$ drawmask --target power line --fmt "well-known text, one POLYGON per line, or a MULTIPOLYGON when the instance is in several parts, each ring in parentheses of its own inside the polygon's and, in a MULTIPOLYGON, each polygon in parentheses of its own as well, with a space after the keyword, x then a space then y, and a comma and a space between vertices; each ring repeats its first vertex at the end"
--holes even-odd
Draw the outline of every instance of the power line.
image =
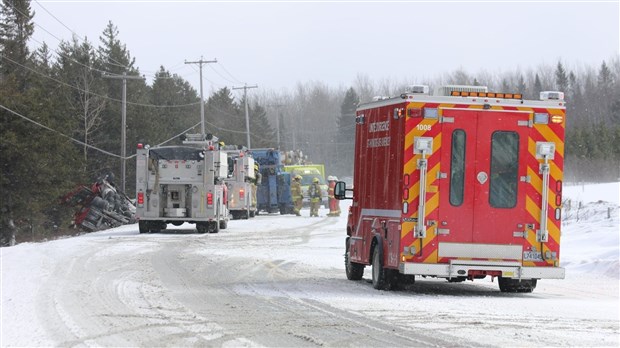
MULTIPOLYGON (((122 100, 117 99, 83 90, 80 88, 67 83, 45 74, 38 71, 32 68, 23 65, 3 55, 2 58, 7 60, 23 68, 61 84, 79 91, 87 93, 91 95, 99 97, 112 101, 122 103, 122 100)), ((141 106, 145 107, 160 108, 170 108, 185 107, 197 105, 201 102, 190 103, 186 104, 170 105, 161 105, 147 104, 131 102, 127 102, 128 105, 141 106)))
POLYGON ((126 171, 126 106, 126 88, 127 80, 144 80, 144 78, 140 76, 128 76, 124 71, 123 75, 104 75, 103 78, 116 79, 122 79, 123 82, 122 87, 122 112, 121 135, 121 191, 125 193, 126 171))
MULTIPOLYGON (((73 35, 83 41, 87 41, 87 40, 79 35, 74 31, 66 25, 39 2, 39 1, 35 0, 35 3, 40 7, 59 23, 64 27, 70 31, 73 35)), ((109 59, 114 62, 116 66, 121 67, 125 69, 129 69, 129 67, 121 64, 121 63, 113 59, 109 59)), ((42 29, 55 38, 60 41, 62 41, 57 37, 41 26, 39 24, 35 23, 35 25, 42 29)), ((18 11, 20 10, 15 9, 18 11)))
POLYGON ((249 115, 248 107, 247 94, 247 89, 255 88, 259 88, 258 87, 257 85, 251 86, 247 86, 247 84, 246 84, 242 87, 233 87, 232 90, 243 89, 244 91, 245 115, 246 127, 247 148, 251 148, 250 137, 249 115))
MULTIPOLYGON (((181 135, 195 128, 201 124, 200 122, 192 126, 193 127, 188 128, 180 133, 168 139, 163 142, 156 145, 154 146, 157 147, 163 145, 177 138, 181 135)), ((133 154, 133 155, 126 157, 126 159, 130 159, 137 156, 137 154, 133 154)))
POLYGON ((200 100, 201 100, 200 104, 201 126, 201 134, 204 139, 205 133, 205 129, 204 124, 205 120, 204 115, 204 105, 203 88, 203 84, 202 65, 205 64, 213 63, 217 63, 217 59, 215 59, 211 61, 204 61, 201 56, 201 58, 199 61, 187 62, 186 60, 185 64, 198 64, 200 69, 200 100))
POLYGON ((72 141, 85 146, 113 157, 122 158, 121 156, 111 153, 107 151, 88 144, 81 141, 73 138, 58 131, 42 124, 27 117, 0 104, 0 108, 1 108, 32 123, 47 130, 51 131, 60 135, 72 141))
POLYGON ((230 76, 237 82, 235 83, 242 83, 242 81, 241 81, 234 76, 224 67, 222 63, 217 64, 230 76))

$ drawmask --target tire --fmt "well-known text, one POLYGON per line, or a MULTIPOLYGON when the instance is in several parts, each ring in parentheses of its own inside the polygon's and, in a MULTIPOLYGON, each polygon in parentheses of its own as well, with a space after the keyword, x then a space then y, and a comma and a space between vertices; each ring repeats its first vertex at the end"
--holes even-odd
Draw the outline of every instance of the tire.
POLYGON ((227 228, 227 221, 225 220, 221 220, 219 223, 219 228, 222 229, 222 230, 227 228))
POLYGON ((376 245, 374 249, 372 263, 372 283, 374 288, 378 290, 389 290, 390 287, 388 281, 386 274, 387 273, 383 266, 382 253, 380 249, 382 245, 376 245))
POLYGON ((347 250, 345 254, 345 267, 346 275, 348 280, 352 280, 354 281, 361 280, 363 276, 365 266, 362 264, 357 263, 350 261, 350 251, 347 250))
POLYGON ((197 222, 196 225, 196 229, 198 233, 203 234, 208 232, 208 223, 202 222, 197 222))
POLYGON ((218 233, 219 231, 219 222, 217 221, 210 221, 206 224, 208 224, 208 232, 211 233, 218 233))
POLYGON ((537 279, 531 279, 523 280, 509 278, 499 277, 498 280, 499 287, 501 292, 518 293, 531 293, 535 288, 537 284, 537 279))
POLYGON ((255 217, 256 213, 256 211, 250 211, 249 213, 249 217, 251 218, 255 217))
POLYGON ((140 234, 144 233, 148 233, 149 231, 149 223, 146 221, 139 221, 139 232, 140 234))
POLYGON ((166 230, 167 226, 168 225, 164 222, 158 221, 160 222, 153 222, 155 223, 151 224, 150 231, 154 233, 158 233, 162 231, 162 230, 166 230), (155 227, 152 226, 155 225, 155 227))

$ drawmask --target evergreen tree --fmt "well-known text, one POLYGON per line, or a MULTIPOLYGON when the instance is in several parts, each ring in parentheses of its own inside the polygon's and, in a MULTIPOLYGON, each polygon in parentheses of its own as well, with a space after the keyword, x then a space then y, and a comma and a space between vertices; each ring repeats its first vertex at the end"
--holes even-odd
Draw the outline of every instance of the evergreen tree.
POLYGON ((30 54, 27 43, 34 31, 34 23, 31 21, 35 13, 31 11, 30 4, 30 0, 3 0, 0 9, 0 53, 3 58, 0 62, 0 81, 3 81, 11 75, 17 82, 18 90, 23 91, 26 87, 26 81, 28 74, 28 70, 18 67, 29 65, 30 54))
POLYGON ((354 149, 355 129, 355 120, 356 110, 360 100, 355 90, 352 87, 347 90, 340 108, 340 115, 337 121, 338 132, 335 140, 334 141, 337 145, 337 158, 341 168, 337 168, 341 175, 351 175, 353 168, 354 149))
POLYGON ((266 117, 266 110, 256 102, 250 109, 249 113, 251 144, 253 148, 277 147, 275 132, 266 117))
POLYGON ((241 110, 240 106, 235 101, 229 88, 225 87, 212 94, 207 101, 205 109, 205 128, 207 133, 212 133, 228 144, 245 145, 247 142, 246 138, 245 117, 241 110))
POLYGON ((49 52, 45 45, 31 57, 27 44, 33 25, 28 1, 3 1, 1 35, 3 60, 0 88, 0 105, 6 108, 0 112, 0 191, 2 192, 0 204, 0 217, 1 243, 6 245, 15 231, 17 241, 30 240, 33 233, 41 236, 63 224, 62 218, 67 216, 59 212, 57 198, 73 186, 76 175, 73 169, 78 163, 77 148, 58 132, 70 136, 74 125, 68 115, 63 110, 56 94, 57 84, 50 79, 52 71, 49 61, 49 52), (28 75, 26 68, 35 70, 41 73, 28 75), (25 229, 29 230, 26 235, 18 232, 25 229), (43 128, 42 126, 51 127, 55 132, 43 128))
POLYGON ((517 82, 517 86, 516 91, 517 93, 521 93, 522 95, 526 96, 528 91, 527 84, 526 86, 525 80, 522 74, 519 74, 517 82))
MULTIPOLYGON (((138 141, 155 144, 167 140, 173 135, 180 134, 185 130, 196 124, 200 121, 199 106, 200 101, 195 89, 193 89, 189 83, 175 74, 173 75, 162 66, 158 72, 152 86, 151 104, 159 106, 153 110, 148 115, 142 122, 143 126, 140 131, 138 141)), ((199 126, 189 133, 195 133, 199 132, 200 126, 199 126)))
POLYGON ((614 101, 612 97, 614 94, 613 84, 614 76, 604 60, 600 68, 597 80, 598 81, 597 90, 597 96, 596 100, 598 113, 601 117, 600 119, 605 122, 611 123, 613 119, 612 108, 614 101))
POLYGON ((540 94, 540 93, 543 89, 542 84, 540 78, 538 74, 536 74, 533 88, 533 94, 532 98, 536 100, 539 98, 540 94))
MULTIPOLYGON (((92 134, 96 132, 101 126, 101 115, 106 105, 106 100, 103 96, 105 92, 100 73, 95 68, 97 60, 94 48, 87 40, 80 44, 75 36, 71 43, 61 42, 59 50, 60 54, 56 69, 58 77, 72 87, 61 86, 62 94, 67 103, 67 112, 78 121, 78 126, 74 134, 86 144, 100 146, 91 139, 92 134)), ((88 157, 89 151, 87 145, 83 145, 83 158, 82 171, 89 176, 96 174, 88 169, 88 157)), ((99 168, 94 168, 95 172, 99 168)))
POLYGON ((556 87, 558 91, 567 92, 569 83, 568 77, 564 68, 561 63, 562 62, 558 62, 557 67, 555 72, 556 86, 556 87))
MULTIPOLYGON (((122 144, 121 134, 122 114, 122 79, 104 79, 106 94, 109 100, 101 115, 101 121, 103 125, 97 132, 93 133, 93 141, 99 144, 103 149, 120 155, 119 145, 122 144)), ((120 41, 118 28, 110 21, 99 38, 101 42, 97 52, 97 59, 99 63, 99 70, 108 75, 116 76, 125 74, 134 76, 139 75, 139 71, 134 67, 135 60, 130 54, 125 45, 120 41)), ((125 150, 128 155, 135 151, 135 142, 142 124, 137 123, 148 111, 133 104, 138 103, 147 103, 149 91, 144 81, 132 80, 127 80, 126 98, 127 102, 126 111, 126 141, 127 149, 125 150)), ((100 154, 93 154, 93 166, 101 170, 109 168, 114 170, 117 178, 121 178, 120 167, 120 161, 116 158, 100 154)), ((129 165, 134 165, 136 161, 129 161, 129 165)), ((134 181, 129 179, 130 184, 134 181)))

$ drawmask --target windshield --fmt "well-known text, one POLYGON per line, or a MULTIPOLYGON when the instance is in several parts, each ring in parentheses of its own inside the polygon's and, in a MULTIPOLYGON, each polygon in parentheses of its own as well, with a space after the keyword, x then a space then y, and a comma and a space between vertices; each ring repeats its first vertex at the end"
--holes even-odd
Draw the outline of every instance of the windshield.
POLYGON ((301 185, 303 186, 307 186, 312 184, 312 180, 315 178, 319 178, 319 182, 322 186, 324 183, 324 181, 321 175, 317 173, 318 174, 308 174, 302 175, 301 185))
POLYGON ((163 147, 150 150, 150 156, 157 160, 194 160, 198 161, 202 160, 201 154, 202 150, 194 147, 172 146, 174 147, 163 147))

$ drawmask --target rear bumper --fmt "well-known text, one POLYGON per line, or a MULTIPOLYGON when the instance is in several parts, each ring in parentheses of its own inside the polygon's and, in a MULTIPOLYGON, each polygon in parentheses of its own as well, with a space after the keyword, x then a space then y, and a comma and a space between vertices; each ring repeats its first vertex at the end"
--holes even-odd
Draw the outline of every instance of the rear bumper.
POLYGON ((521 279, 565 279, 565 269, 561 267, 526 267, 522 266, 517 262, 499 262, 481 261, 453 260, 453 262, 446 264, 430 264, 405 262, 400 264, 399 269, 400 273, 411 275, 419 275, 452 278, 467 276, 472 271, 501 271, 503 277, 521 279))

